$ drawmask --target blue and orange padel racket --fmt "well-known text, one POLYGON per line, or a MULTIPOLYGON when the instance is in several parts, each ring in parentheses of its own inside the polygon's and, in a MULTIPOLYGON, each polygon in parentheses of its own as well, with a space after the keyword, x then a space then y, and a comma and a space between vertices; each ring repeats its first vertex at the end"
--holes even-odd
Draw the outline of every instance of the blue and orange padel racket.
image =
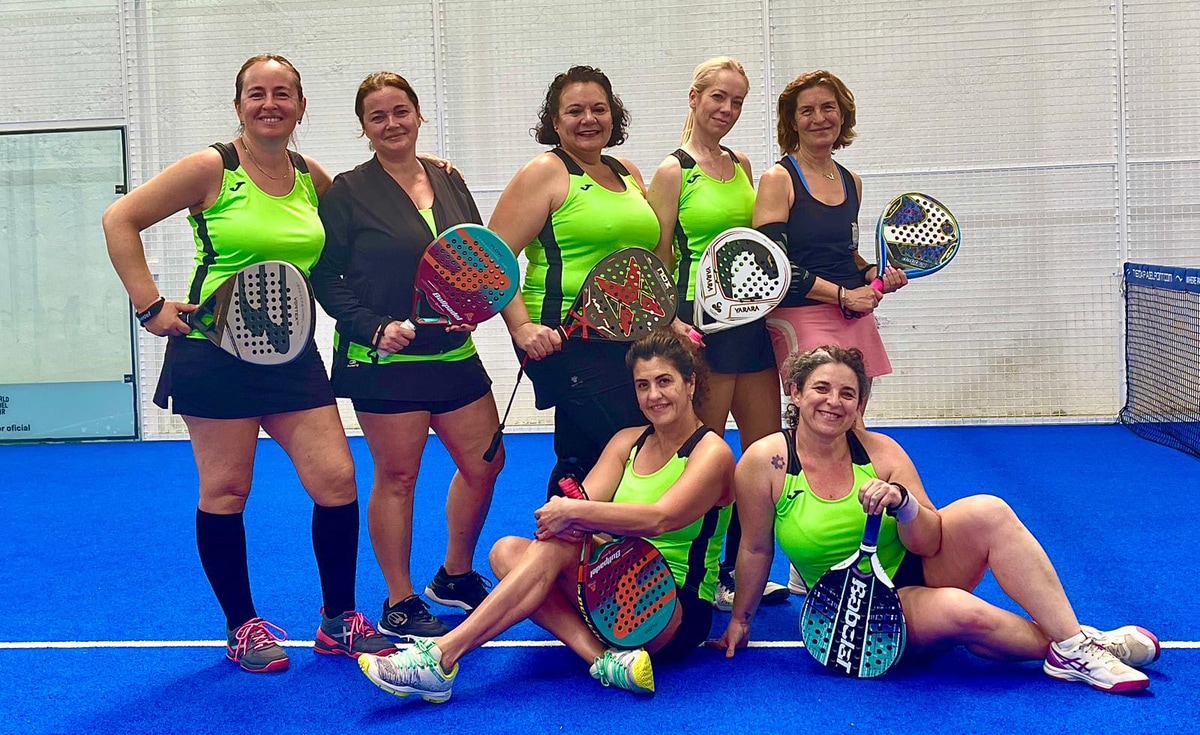
MULTIPOLYGON (((519 267, 513 252, 499 236, 483 226, 472 224, 461 224, 444 231, 427 246, 418 265, 415 279, 413 305, 409 318, 401 325, 412 330, 417 325, 476 325, 498 314, 516 294, 519 281, 519 267)), ((386 357, 388 353, 381 351, 379 356, 386 357)))
MULTIPOLYGON (((587 625, 606 646, 623 649, 643 648, 661 634, 671 622, 678 604, 676 583, 665 559, 655 547, 644 539, 631 536, 621 537, 594 547, 592 534, 587 534, 582 546, 578 578, 578 602, 580 611, 587 625)), ((565 477, 558 482, 567 498, 588 499, 574 478, 565 477)))

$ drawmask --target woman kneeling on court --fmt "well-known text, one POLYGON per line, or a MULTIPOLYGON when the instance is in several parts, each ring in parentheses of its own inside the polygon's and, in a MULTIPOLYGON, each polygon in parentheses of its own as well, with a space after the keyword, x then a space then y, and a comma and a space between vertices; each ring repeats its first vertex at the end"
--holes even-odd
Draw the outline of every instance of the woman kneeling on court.
POLYGON ((867 514, 885 513, 878 545, 880 561, 896 585, 905 613, 910 647, 940 649, 962 644, 977 655, 999 660, 1044 660, 1044 672, 1057 679, 1084 682, 1104 691, 1125 692, 1147 688, 1150 680, 1134 667, 1154 662, 1159 652, 1158 640, 1143 628, 1128 626, 1106 632, 1080 625, 1055 571, 1042 546, 1001 498, 976 494, 937 510, 927 496, 912 461, 896 442, 885 435, 854 428, 868 381, 859 350, 824 347, 790 356, 783 369, 792 404, 788 409, 788 430, 761 439, 748 449, 736 469, 737 504, 743 529, 736 573, 739 582, 730 624, 717 644, 730 657, 746 644, 760 596, 740 593, 762 588, 773 557, 774 537, 811 589, 825 571, 852 554, 860 543, 867 514), (1025 618, 995 606, 971 594, 990 567, 1002 589, 1033 618, 1025 618))
POLYGON ((729 520, 734 462, 730 448, 698 419, 693 404, 703 393, 697 374, 700 362, 672 331, 662 329, 633 344, 627 356, 639 405, 652 426, 622 429, 615 435, 583 482, 589 501, 554 497, 536 512, 536 539, 506 537, 495 543, 489 559, 500 582, 469 618, 447 635, 434 639, 419 639, 410 647, 393 655, 360 657, 361 670, 379 687, 395 695, 421 694, 427 701, 444 702, 450 697, 460 658, 526 618, 546 629, 589 664, 591 675, 607 687, 613 685, 638 693, 654 692, 651 655, 658 661, 681 659, 706 638, 711 625, 721 543, 729 520), (585 623, 577 607, 577 573, 583 539, 590 533, 645 537, 664 555, 676 582, 678 605, 669 626, 643 649, 625 650, 607 648, 585 623))

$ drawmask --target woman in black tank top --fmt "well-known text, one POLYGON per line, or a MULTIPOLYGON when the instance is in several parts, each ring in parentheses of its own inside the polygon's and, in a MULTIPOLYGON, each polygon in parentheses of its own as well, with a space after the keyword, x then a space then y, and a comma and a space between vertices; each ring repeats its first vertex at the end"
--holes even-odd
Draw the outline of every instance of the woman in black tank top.
MULTIPOLYGON (((849 145, 855 136, 856 111, 853 95, 837 77, 826 71, 815 71, 798 77, 785 88, 779 99, 778 141, 784 157, 761 177, 754 215, 754 225, 784 244, 795 269, 791 291, 768 321, 778 367, 789 353, 828 344, 859 348, 865 357, 870 378, 892 372, 872 313, 883 297, 869 286, 878 269, 859 254, 858 218, 862 189, 861 178, 833 161, 833 151, 849 145)), ((883 275, 885 293, 898 289, 908 282, 902 271, 888 267, 883 275)))

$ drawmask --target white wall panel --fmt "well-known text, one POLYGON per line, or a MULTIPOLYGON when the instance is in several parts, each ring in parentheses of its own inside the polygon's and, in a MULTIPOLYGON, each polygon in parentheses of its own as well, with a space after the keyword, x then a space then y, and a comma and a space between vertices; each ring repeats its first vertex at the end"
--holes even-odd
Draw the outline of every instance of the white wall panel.
MULTIPOLYGON (((886 200, 905 190, 924 190, 946 201, 962 220, 965 241, 958 259, 942 272, 887 298, 878 313, 897 373, 880 381, 870 410, 877 422, 1109 420, 1117 411, 1122 373, 1119 273, 1122 258, 1194 266, 1200 263, 1200 21, 1192 2, 1157 0, 1018 0, 1003 4, 973 0, 914 0, 901 6, 879 0, 834 4, 792 0, 735 0, 725 3, 619 1, 585 6, 494 0, 367 1, 289 0, 8 0, 0 10, 8 42, 0 51, 0 128, 18 129, 124 119, 129 126, 129 162, 134 186, 189 152, 234 135, 233 80, 242 60, 268 50, 288 56, 302 71, 309 108, 296 145, 336 174, 369 156, 353 114, 354 89, 367 72, 397 70, 414 84, 429 122, 422 130, 423 149, 449 157, 465 174, 486 219, 504 185, 520 165, 543 149, 528 134, 552 76, 579 62, 607 71, 631 113, 630 142, 612 152, 632 159, 647 177, 678 142, 692 68, 706 57, 728 53, 744 62, 752 83, 742 120, 726 142, 749 153, 757 174, 776 159, 774 107, 779 90, 800 72, 827 67, 846 80, 858 98, 860 139, 837 157, 864 177, 865 193, 860 226, 868 234, 886 200)), ((184 293, 194 251, 187 222, 179 215, 145 233, 148 256, 164 293, 184 293)), ((499 320, 479 329, 477 339, 502 409, 517 370, 508 337, 499 320)), ((138 346, 141 393, 148 398, 158 374, 163 342, 141 334, 138 346)), ((183 425, 143 401, 146 436, 180 435, 183 425)), ((533 410, 527 385, 509 422, 517 429, 545 425, 551 416, 533 410)), ((331 323, 322 318, 318 342, 328 357, 331 323)))

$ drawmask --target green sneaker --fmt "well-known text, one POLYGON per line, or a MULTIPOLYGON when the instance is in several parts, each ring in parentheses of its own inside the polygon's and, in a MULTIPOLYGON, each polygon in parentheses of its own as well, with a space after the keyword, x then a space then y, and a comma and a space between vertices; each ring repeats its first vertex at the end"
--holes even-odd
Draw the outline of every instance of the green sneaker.
POLYGON ((440 662, 442 653, 432 639, 417 638, 410 647, 387 656, 361 655, 358 659, 359 667, 367 677, 381 689, 396 696, 405 697, 417 693, 430 703, 443 703, 450 698, 452 686, 459 669, 458 663, 449 673, 443 670, 440 662))
POLYGON ((288 656, 278 643, 287 639, 286 631, 260 618, 256 617, 239 626, 236 630, 227 630, 227 659, 238 663, 243 670, 253 673, 265 673, 286 671, 289 666, 288 656))
POLYGON ((592 677, 606 686, 616 686, 638 694, 652 694, 655 688, 651 660, 649 655, 644 649, 622 650, 609 648, 602 655, 596 658, 589 671, 592 677))

